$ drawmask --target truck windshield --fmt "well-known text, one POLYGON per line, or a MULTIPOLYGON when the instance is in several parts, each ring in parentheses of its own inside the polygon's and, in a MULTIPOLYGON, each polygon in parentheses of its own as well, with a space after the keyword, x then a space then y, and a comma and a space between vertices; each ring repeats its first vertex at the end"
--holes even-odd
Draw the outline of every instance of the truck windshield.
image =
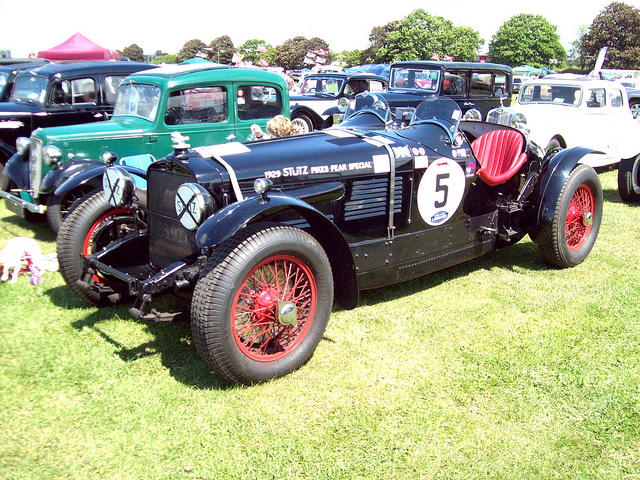
POLYGON ((159 87, 151 85, 128 83, 121 85, 118 91, 114 108, 114 117, 123 116, 135 116, 153 122, 156 118, 161 91, 159 87))
POLYGON ((11 94, 10 101, 21 103, 45 104, 44 103, 46 96, 48 82, 46 78, 32 75, 21 75, 17 77, 11 94))

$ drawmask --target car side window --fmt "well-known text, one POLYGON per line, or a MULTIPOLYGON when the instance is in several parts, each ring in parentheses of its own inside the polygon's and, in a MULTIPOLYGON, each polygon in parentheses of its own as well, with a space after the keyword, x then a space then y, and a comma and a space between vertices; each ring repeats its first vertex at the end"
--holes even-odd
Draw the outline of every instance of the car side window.
POLYGON ((504 74, 495 74, 494 80, 493 95, 499 97, 507 94, 507 76, 504 74))
POLYGON ((479 73, 475 72, 471 74, 470 96, 491 96, 492 74, 490 73, 479 73))
POLYGON ((592 108, 601 108, 605 106, 605 93, 604 88, 595 88, 589 90, 587 94, 587 107, 592 108))
POLYGON ((622 107, 623 103, 622 96, 622 94, 620 90, 612 89, 614 90, 609 90, 609 102, 611 106, 611 107, 615 108, 622 107))
POLYGON ((247 85, 238 87, 237 92, 237 104, 238 120, 270 119, 282 113, 282 99, 280 93, 276 88, 259 85, 247 85))
POLYGON ((172 125, 195 124, 210 123, 218 123, 227 119, 228 112, 227 103, 227 93, 226 88, 217 86, 192 88, 171 92, 167 102, 165 114, 165 125, 172 125))
POLYGON ((66 80, 54 83, 53 88, 52 103, 59 105, 92 104, 96 102, 96 85, 94 79, 90 78, 82 78, 84 79, 66 80))

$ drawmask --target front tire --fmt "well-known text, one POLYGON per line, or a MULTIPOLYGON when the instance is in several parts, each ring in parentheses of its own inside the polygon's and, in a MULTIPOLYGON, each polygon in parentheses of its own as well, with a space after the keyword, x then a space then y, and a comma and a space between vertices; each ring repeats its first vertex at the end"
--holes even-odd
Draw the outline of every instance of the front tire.
POLYGON ((104 248, 112 242, 124 236, 133 229, 134 220, 131 210, 123 209, 115 209, 107 201, 102 191, 87 194, 85 199, 76 206, 62 223, 57 236, 57 253, 61 274, 68 285, 79 297, 96 306, 102 306, 119 303, 120 299, 117 295, 108 296, 116 290, 112 287, 114 280, 101 277, 96 275, 93 280, 101 285, 103 295, 96 290, 83 288, 76 283, 80 278, 83 272, 80 255, 85 257, 104 248))
POLYGON ((219 247, 209 260, 194 290, 191 316, 193 340, 198 352, 208 366, 221 376, 230 381, 248 385, 283 376, 300 367, 310 359, 322 337, 329 319, 333 302, 333 282, 331 269, 327 256, 317 241, 310 235, 296 228, 273 224, 249 225, 219 247))
POLYGON ((544 229, 536 238, 543 260, 550 265, 560 268, 572 267, 584 261, 590 252, 596 240, 601 222, 603 207, 603 195, 601 183, 596 172, 592 167, 585 165, 578 165, 571 173, 567 179, 559 196, 551 224, 544 229))
POLYGON ((621 160, 618 167, 618 188, 621 199, 628 203, 635 203, 640 202, 640 154, 632 158, 621 160))
POLYGON ((98 190, 94 187, 88 186, 82 186, 69 192, 63 197, 52 194, 46 200, 47 209, 45 213, 47 221, 50 227, 54 232, 58 232, 63 221, 69 213, 72 208, 76 205, 78 200, 90 193, 98 190))
POLYGON ((640 122, 640 100, 630 100, 629 105, 630 105, 630 109, 632 113, 633 118, 637 121, 640 122))

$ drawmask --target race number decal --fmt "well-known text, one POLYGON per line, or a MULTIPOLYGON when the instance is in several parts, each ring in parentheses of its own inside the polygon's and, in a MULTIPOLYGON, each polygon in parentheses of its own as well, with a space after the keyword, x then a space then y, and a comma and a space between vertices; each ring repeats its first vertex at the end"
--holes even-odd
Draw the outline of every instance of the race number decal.
POLYGON ((465 186, 465 173, 458 163, 449 159, 440 159, 430 164, 420 182, 417 194, 418 209, 423 219, 427 224, 435 226, 445 223, 456 211, 463 197, 465 186))

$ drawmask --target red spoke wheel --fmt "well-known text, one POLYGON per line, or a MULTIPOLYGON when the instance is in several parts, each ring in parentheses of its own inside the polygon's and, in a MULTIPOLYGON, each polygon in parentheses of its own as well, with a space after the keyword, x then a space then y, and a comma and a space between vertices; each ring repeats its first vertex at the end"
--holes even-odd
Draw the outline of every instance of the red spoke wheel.
POLYGON ((218 374, 226 379, 237 383, 252 384, 283 376, 301 366, 309 360, 322 337, 330 314, 333 301, 333 283, 331 269, 327 256, 317 241, 310 235, 298 229, 274 224, 249 225, 224 244, 216 248, 194 289, 191 319, 194 342, 199 353, 207 364, 218 374))
POLYGON ((542 256, 546 263, 561 268, 572 267, 582 262, 588 256, 596 240, 601 222, 603 206, 603 194, 601 184, 596 172, 588 165, 578 165, 568 177, 558 198, 552 222, 541 233, 536 240, 539 246, 542 256))
MULTIPOLYGON (((131 210, 121 209, 114 209, 107 201, 102 191, 89 193, 69 214, 62 223, 57 236, 57 250, 60 270, 65 281, 76 294, 88 302, 98 306, 113 303, 105 300, 106 296, 92 290, 88 290, 76 284, 82 274, 81 253, 84 257, 101 250, 117 239, 121 238, 133 230, 134 220, 131 210)), ((106 286, 113 282, 98 276, 94 276, 93 280, 106 286)))

